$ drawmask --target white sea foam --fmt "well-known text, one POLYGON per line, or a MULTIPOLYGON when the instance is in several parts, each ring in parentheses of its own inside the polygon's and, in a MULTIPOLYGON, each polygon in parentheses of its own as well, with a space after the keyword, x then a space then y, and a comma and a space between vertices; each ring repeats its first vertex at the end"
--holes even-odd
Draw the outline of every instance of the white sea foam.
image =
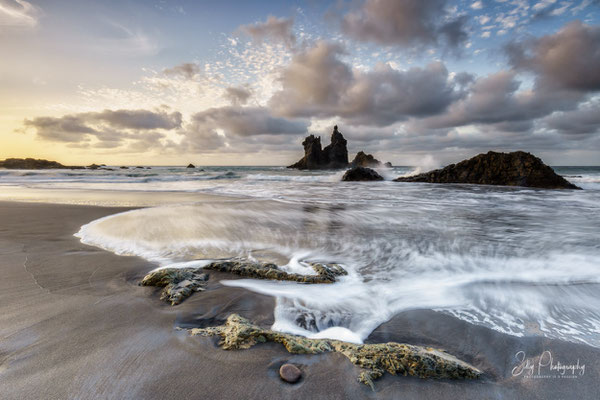
MULTIPOLYGON (((242 257, 273 261, 286 271, 305 274, 314 273, 307 262, 329 262, 341 264, 350 273, 332 285, 311 285, 242 279, 222 282, 226 285, 241 287, 276 298, 273 329, 314 337, 330 337, 360 343, 378 326, 399 312, 416 309, 435 309, 468 321, 514 335, 536 334, 600 345, 600 253, 598 192, 590 191, 541 191, 509 188, 403 185, 385 182, 376 186, 291 182, 279 187, 286 197, 286 201, 239 201, 158 207, 131 211, 104 218, 83 226, 77 235, 86 243, 120 254, 138 255, 164 266, 201 265, 214 258, 242 257), (295 196, 310 199, 311 203, 294 201, 295 196)), ((267 196, 265 188, 258 196, 267 196)))

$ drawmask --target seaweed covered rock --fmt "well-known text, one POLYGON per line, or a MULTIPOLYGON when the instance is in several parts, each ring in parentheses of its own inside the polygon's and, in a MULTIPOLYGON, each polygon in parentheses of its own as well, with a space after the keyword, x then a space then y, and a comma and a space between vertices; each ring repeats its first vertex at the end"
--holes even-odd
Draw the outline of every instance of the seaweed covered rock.
POLYGON ((377 379, 387 372, 393 375, 398 374, 416 376, 422 378, 457 379, 477 379, 482 373, 477 368, 443 351, 427 347, 409 345, 392 342, 375 344, 357 344, 329 339, 312 339, 261 328, 253 324, 246 319, 236 314, 231 314, 227 319, 224 325, 204 328, 193 328, 187 330, 191 335, 210 336, 219 336, 221 339, 219 344, 224 350, 239 349, 247 349, 259 343, 270 342, 280 343, 292 354, 316 354, 328 352, 337 352, 343 354, 354 364, 363 369, 359 377, 359 381, 373 387, 373 380, 377 379))
POLYGON ((150 286, 163 287, 160 299, 175 305, 179 304, 194 293, 205 290, 209 276, 202 271, 205 269, 234 274, 244 277, 256 279, 264 279, 299 282, 299 283, 320 284, 334 283, 339 276, 347 275, 347 271, 337 264, 308 263, 316 273, 315 275, 303 275, 282 271, 276 264, 250 261, 241 259, 215 261, 201 268, 166 268, 155 270, 146 275, 139 284, 143 286, 150 286))
POLYGON ((194 268, 163 268, 151 272, 144 277, 140 284, 143 286, 150 286, 163 287, 161 294, 161 300, 169 302, 173 305, 179 304, 184 300, 195 292, 201 291, 205 290, 209 276, 200 269, 194 268))
POLYGON ((457 164, 452 164, 444 168, 413 176, 398 178, 394 181, 403 182, 455 183, 515 186, 519 186, 552 189, 581 189, 555 173, 552 168, 544 164, 540 159, 529 153, 520 151, 508 153, 500 153, 491 151, 485 154, 480 154, 470 159, 462 161, 457 164))
POLYGON ((313 170, 316 169, 335 169, 346 168, 348 165, 348 160, 347 141, 339 131, 336 125, 331 136, 331 144, 322 149, 320 138, 313 135, 306 137, 302 144, 304 148, 305 156, 293 165, 288 166, 288 168, 305 169, 313 170))
POLYGON ((361 167, 355 167, 346 171, 346 172, 342 178, 342 181, 380 181, 384 179, 384 178, 371 168, 361 167))
POLYGON ((277 265, 270 263, 265 263, 253 262, 245 260, 229 260, 225 261, 216 261, 205 266, 204 269, 213 270, 230 273, 245 277, 257 279, 266 279, 307 283, 332 283, 336 281, 336 278, 342 275, 347 275, 347 273, 343 268, 336 264, 330 264, 310 263, 311 267, 316 271, 317 275, 303 275, 282 271, 277 265))

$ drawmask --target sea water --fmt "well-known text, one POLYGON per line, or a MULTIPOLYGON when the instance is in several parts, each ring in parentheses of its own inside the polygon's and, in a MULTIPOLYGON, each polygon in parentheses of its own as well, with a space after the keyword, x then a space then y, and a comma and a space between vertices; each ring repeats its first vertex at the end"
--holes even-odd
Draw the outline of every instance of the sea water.
POLYGON ((141 256, 161 266, 201 266, 211 260, 234 257, 274 262, 288 272, 312 274, 309 262, 339 263, 350 273, 332 285, 314 285, 245 279, 222 282, 275 297, 274 329, 312 337, 330 337, 361 343, 377 326, 405 310, 432 309, 512 335, 539 335, 600 346, 600 167, 555 167, 556 171, 586 190, 546 190, 493 186, 396 183, 388 179, 412 172, 408 166, 380 171, 388 180, 381 182, 341 182, 340 171, 303 172, 274 167, 206 167, 202 170, 171 167, 106 171, 0 171, 0 187, 25 187, 40 190, 92 190, 98 193, 128 191, 172 193, 207 193, 225 195, 222 199, 184 202, 140 209, 106 217, 83 226, 77 234, 83 242, 120 254, 141 256))

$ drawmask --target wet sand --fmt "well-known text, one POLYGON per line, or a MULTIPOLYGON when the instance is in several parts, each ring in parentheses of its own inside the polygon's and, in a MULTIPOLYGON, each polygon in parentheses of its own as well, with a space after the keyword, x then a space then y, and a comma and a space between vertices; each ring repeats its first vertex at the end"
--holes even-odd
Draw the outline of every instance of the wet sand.
POLYGON ((230 313, 235 312, 265 327, 272 323, 273 299, 237 288, 225 287, 218 283, 220 278, 233 278, 212 272, 207 291, 195 294, 179 306, 172 307, 160 301, 157 289, 137 286, 138 281, 154 266, 139 258, 118 256, 80 243, 73 235, 86 222, 127 209, 85 206, 0 202, 0 394, 2 399, 172 399, 179 398, 224 399, 299 399, 403 399, 468 398, 491 399, 593 399, 600 393, 600 350, 589 346, 535 337, 518 338, 473 325, 431 310, 417 310, 401 313, 379 328, 369 337, 368 342, 395 341, 442 348, 483 370, 486 378, 473 382, 438 381, 386 375, 375 383, 375 391, 357 381, 359 370, 340 354, 291 355, 279 344, 263 344, 244 351, 222 351, 214 338, 191 337, 173 328, 221 324, 230 313), (564 364, 585 363, 585 373, 575 379, 559 378, 560 373, 543 367, 541 377, 512 376, 512 369, 518 364, 514 354, 523 350, 537 368, 537 357, 548 350, 556 362, 564 364), (294 386, 282 382, 276 373, 283 362, 294 362, 303 370, 304 378, 294 386))

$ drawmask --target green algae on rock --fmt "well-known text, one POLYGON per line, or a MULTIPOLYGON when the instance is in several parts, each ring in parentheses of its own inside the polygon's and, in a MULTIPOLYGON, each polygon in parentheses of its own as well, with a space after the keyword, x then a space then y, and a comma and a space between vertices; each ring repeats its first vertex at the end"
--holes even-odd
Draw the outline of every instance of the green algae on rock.
POLYGON ((151 272, 144 277, 140 284, 143 286, 148 286, 165 287, 162 291, 160 299, 171 303, 171 305, 176 305, 180 303, 195 292, 201 291, 205 290, 209 276, 198 268, 163 268, 151 272))
POLYGON ((257 279, 266 279, 286 281, 292 281, 302 283, 334 283, 339 276, 348 274, 342 267, 336 264, 331 264, 309 263, 317 275, 305 275, 290 273, 280 270, 277 265, 270 263, 265 263, 242 260, 229 260, 227 261, 217 261, 205 266, 204 269, 213 270, 230 273, 245 277, 257 279))
POLYGON ((165 268, 152 271, 144 277, 140 284, 144 286, 151 286, 164 287, 160 299, 171 303, 171 305, 177 305, 195 292, 205 290, 209 275, 202 272, 206 269, 235 274, 240 276, 257 279, 266 279, 298 282, 303 283, 334 283, 337 277, 348 274, 343 268, 336 264, 309 263, 317 275, 302 275, 281 271, 277 265, 270 263, 262 263, 235 259, 237 260, 217 261, 213 262, 201 268, 165 268))
POLYGON ((387 372, 393 375, 401 374, 425 378, 452 379, 476 379, 483 373, 473 366, 441 350, 431 348, 391 342, 376 344, 357 344, 328 339, 311 339, 300 336, 282 333, 256 326, 246 319, 236 314, 231 314, 224 325, 204 328, 197 328, 187 329, 191 335, 210 336, 221 336, 220 346, 225 350, 236 349, 247 349, 258 343, 274 342, 283 344, 287 351, 294 354, 316 354, 328 352, 338 352, 344 355, 354 364, 363 369, 358 379, 363 383, 373 387, 373 380, 377 379, 387 372))

